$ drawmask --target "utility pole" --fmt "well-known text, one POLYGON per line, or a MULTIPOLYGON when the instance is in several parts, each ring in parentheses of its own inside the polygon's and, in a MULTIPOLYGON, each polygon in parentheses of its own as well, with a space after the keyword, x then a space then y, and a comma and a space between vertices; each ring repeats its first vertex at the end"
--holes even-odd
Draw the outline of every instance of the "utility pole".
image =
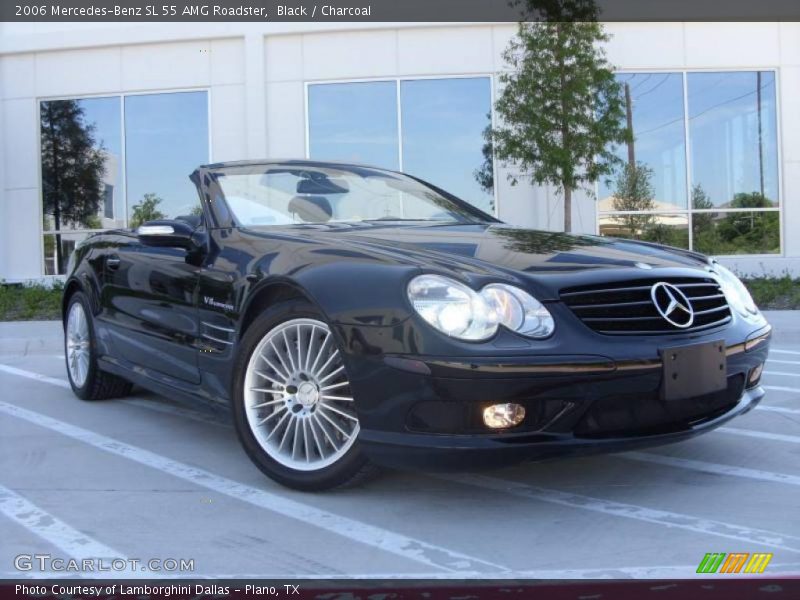
POLYGON ((625 94, 626 120, 628 129, 631 135, 629 141, 627 142, 628 156, 628 162, 631 167, 635 167, 635 154, 633 130, 632 103, 631 101, 630 86, 627 82, 624 84, 625 94))

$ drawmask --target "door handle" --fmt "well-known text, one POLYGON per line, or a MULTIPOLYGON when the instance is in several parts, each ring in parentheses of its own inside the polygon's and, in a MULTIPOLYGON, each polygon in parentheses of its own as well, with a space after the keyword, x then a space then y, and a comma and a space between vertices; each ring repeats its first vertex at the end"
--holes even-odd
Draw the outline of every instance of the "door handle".
POLYGON ((120 258, 116 255, 112 255, 106 258, 106 265, 110 270, 115 270, 119 267, 121 262, 120 258))

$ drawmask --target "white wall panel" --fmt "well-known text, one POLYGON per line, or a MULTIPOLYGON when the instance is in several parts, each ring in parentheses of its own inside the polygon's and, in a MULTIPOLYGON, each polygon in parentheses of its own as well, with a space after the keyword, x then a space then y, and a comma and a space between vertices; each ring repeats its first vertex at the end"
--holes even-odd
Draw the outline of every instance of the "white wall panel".
POLYGON ((189 42, 157 44, 150 44, 122 47, 122 87, 126 90, 146 90, 162 88, 177 88, 209 85, 211 68, 211 45, 209 41, 203 40, 189 42))
POLYGON ((493 51, 492 27, 481 27, 433 28, 398 30, 398 67, 400 74, 481 73, 492 71, 494 66, 493 51))
MULTIPOLYGON (((89 50, 77 50, 41 53, 36 55, 35 77, 36 81, 36 95, 41 96, 56 96, 103 93, 119 91, 121 84, 120 68, 121 64, 121 53, 119 48, 102 48, 89 50)), ((165 70, 168 66, 162 63, 159 70, 165 70)))
POLYGON ((778 75, 778 85, 780 92, 779 104, 781 132, 781 137, 784 161, 800 161, 800 67, 780 68, 778 75))
POLYGON ((266 77, 267 81, 278 81, 299 80, 303 79, 303 36, 298 35, 294 36, 281 35, 283 36, 270 36, 265 39, 265 53, 266 77))
POLYGON ((785 22, 779 24, 781 61, 783 65, 791 65, 800 66, 800 23, 796 22, 785 22))
POLYGON ((272 158, 304 158, 305 154, 304 87, 303 82, 278 82, 267 84, 267 119, 268 155, 272 158))
POLYGON ((618 69, 675 68, 684 66, 684 23, 609 23, 606 31, 612 36, 606 47, 608 59, 618 69), (658 27, 659 35, 653 35, 653 27, 658 27))
POLYGON ((351 32, 305 35, 303 47, 303 71, 306 79, 314 80, 325 79, 374 77, 397 75, 397 47, 396 32, 392 30, 372 32, 351 32))
POLYGON ((39 194, 38 189, 5 190, 5 216, 6 222, 14 225, 4 227, 3 236, 7 250, 13 248, 13 255, 9 253, 9 258, 6 262, 6 272, 0 274, 0 278, 12 280, 38 278, 42 276, 42 238, 40 234, 39 207, 39 194))
POLYGON ((210 94, 211 160, 214 162, 247 159, 245 97, 245 90, 244 85, 212 86, 210 94))
POLYGON ((23 54, 19 55, 9 55, 0 57, 0 97, 9 98, 13 98, 30 97, 35 95, 35 62, 33 54, 23 54))
POLYGON ((800 229, 800 161, 792 161, 783 163, 783 184, 784 196, 783 219, 783 235, 785 256, 793 256, 797 260, 796 273, 800 275, 800 238, 797 234, 800 229))
POLYGON ((211 85, 229 84, 240 84, 244 82, 244 44, 242 39, 224 39, 211 41, 210 46, 211 85))
MULTIPOLYGON (((8 100, 3 101, 3 118, 6 125, 6 134, 3 138, 5 165, 5 189, 33 188, 38 186, 38 109, 36 101, 31 98, 8 100)), ((30 217, 34 222, 38 222, 38 212, 30 217)))
MULTIPOLYGON (((707 68, 711 67, 730 68, 775 65, 780 61, 778 23, 709 23, 695 22, 685 24, 686 40, 686 65, 690 67, 707 68)), ((660 37, 660 31, 653 30, 653 38, 660 37)))
POLYGON ((506 70, 506 65, 502 57, 503 53, 507 47, 510 41, 517 33, 517 24, 510 24, 508 25, 501 25, 493 27, 493 71, 499 71, 506 70))

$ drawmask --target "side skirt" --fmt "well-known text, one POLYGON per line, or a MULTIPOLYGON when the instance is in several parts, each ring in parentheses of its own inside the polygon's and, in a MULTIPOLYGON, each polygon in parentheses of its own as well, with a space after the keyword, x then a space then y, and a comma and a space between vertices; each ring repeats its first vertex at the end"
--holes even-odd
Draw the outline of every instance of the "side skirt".
POLYGON ((129 367, 107 357, 102 357, 98 360, 101 370, 120 376, 136 385, 160 395, 172 398, 177 398, 189 403, 196 404, 200 402, 216 410, 229 410, 229 403, 227 399, 222 397, 209 395, 207 391, 201 386, 183 382, 140 367, 129 367))

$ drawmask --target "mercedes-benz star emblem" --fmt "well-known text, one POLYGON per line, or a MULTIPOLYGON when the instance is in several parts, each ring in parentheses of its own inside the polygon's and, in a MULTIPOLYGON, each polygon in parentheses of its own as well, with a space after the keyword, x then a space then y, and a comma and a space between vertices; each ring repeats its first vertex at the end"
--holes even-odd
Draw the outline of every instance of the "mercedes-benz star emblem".
POLYGON ((651 287, 651 297, 652 301, 660 315, 668 322, 676 327, 683 329, 691 326, 694 319, 694 312, 690 303, 686 295, 674 285, 663 282, 658 282, 651 287))

